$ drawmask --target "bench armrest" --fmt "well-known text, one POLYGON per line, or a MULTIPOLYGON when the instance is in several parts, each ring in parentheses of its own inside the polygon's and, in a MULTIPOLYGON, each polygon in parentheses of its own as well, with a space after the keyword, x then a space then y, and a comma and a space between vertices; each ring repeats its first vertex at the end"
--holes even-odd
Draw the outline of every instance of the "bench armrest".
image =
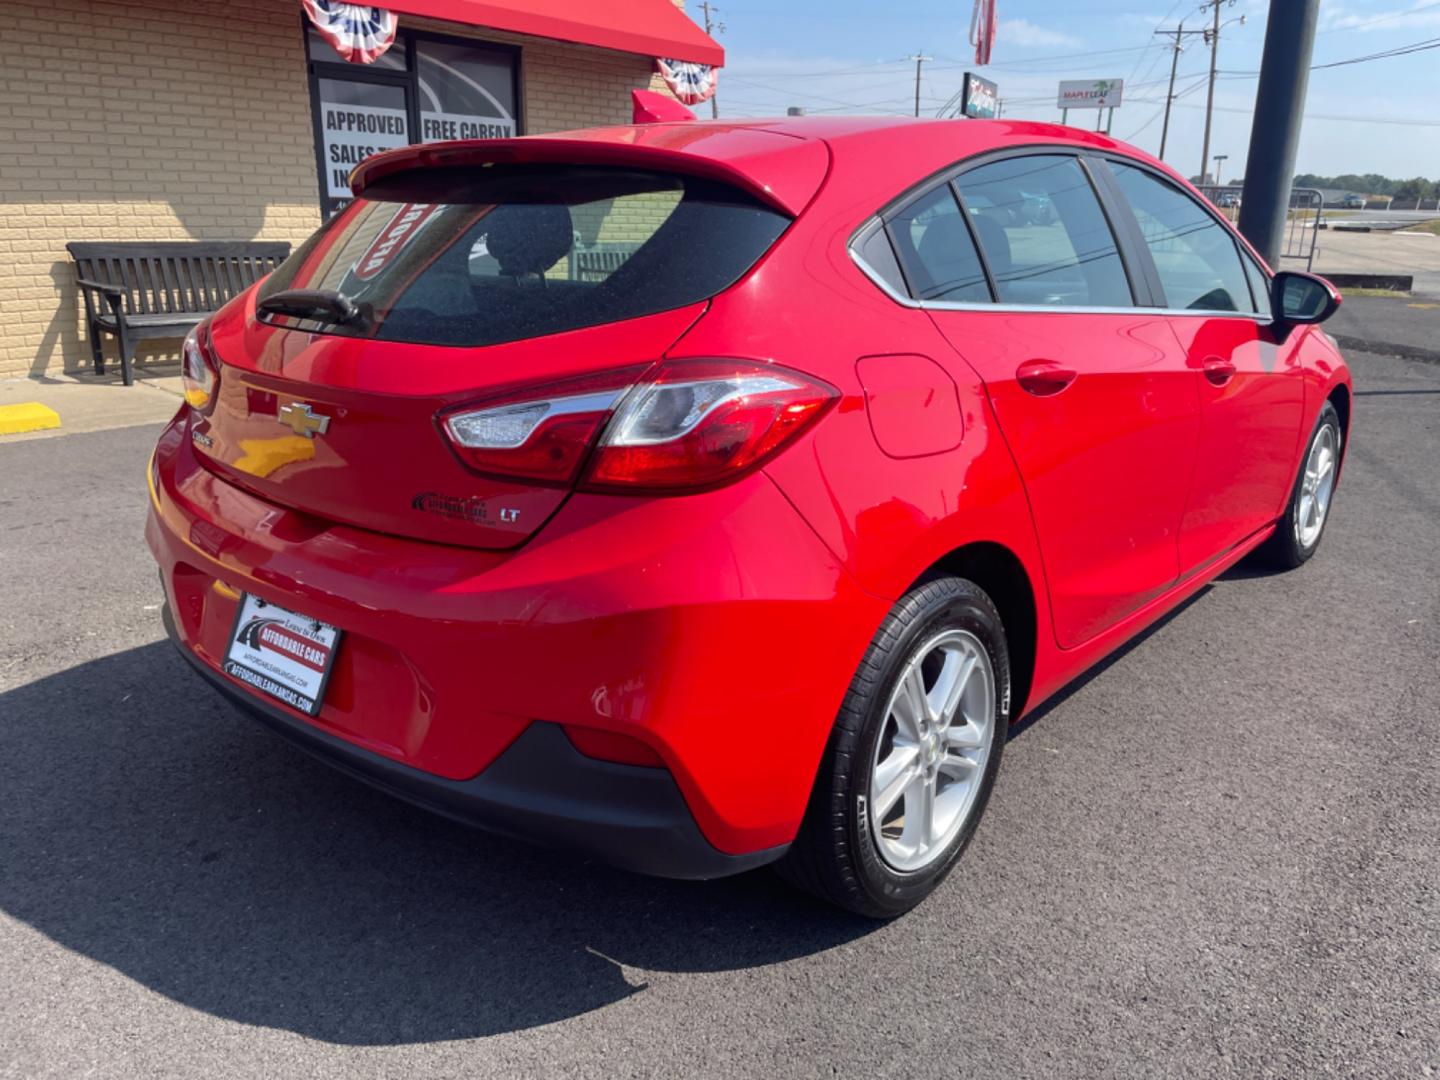
POLYGON ((107 299, 123 299, 126 290, 119 286, 98 282, 89 279, 77 278, 77 285, 81 288, 87 290, 95 290, 105 295, 107 299))
POLYGON ((126 290, 121 287, 77 277, 77 284, 83 293, 88 318, 93 319, 96 314, 93 301, 93 294, 99 293, 108 304, 113 315, 123 322, 126 306, 126 290))

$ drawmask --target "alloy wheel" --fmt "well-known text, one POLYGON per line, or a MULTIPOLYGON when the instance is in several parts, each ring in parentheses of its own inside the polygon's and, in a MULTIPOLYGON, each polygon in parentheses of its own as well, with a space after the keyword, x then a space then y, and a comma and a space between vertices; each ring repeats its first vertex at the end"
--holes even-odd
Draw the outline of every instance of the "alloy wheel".
POLYGON ((953 629, 940 632, 921 645, 903 668, 892 693, 873 757, 868 801, 871 826, 881 858, 894 870, 905 873, 920 871, 942 856, 964 825, 980 791, 994 734, 995 676, 988 653, 977 637, 965 630, 953 629))
POLYGON ((1327 423, 1321 428, 1312 444, 1301 481, 1300 497, 1297 503, 1295 521, 1296 540, 1302 549, 1308 549, 1317 544, 1334 489, 1338 442, 1338 436, 1335 427, 1327 423))

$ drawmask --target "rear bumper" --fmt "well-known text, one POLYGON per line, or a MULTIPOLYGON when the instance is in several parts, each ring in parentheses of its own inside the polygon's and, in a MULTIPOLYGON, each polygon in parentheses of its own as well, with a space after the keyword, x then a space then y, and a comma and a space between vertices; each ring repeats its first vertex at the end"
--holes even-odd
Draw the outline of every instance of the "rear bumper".
POLYGON ((162 435, 153 462, 146 540, 159 565, 177 645, 202 674, 244 707, 372 782, 417 802, 500 831, 588 850, 610 862, 660 874, 707 877, 771 860, 795 837, 837 709, 886 603, 861 591, 771 482, 759 473, 717 492, 677 500, 574 495, 530 543, 513 552, 430 544, 329 523, 258 498, 207 471, 190 451, 190 433, 182 413, 162 435), (221 671, 241 592, 337 626, 343 634, 320 713, 312 718, 254 692, 221 671), (575 751, 560 726, 603 730, 643 742, 665 763, 661 770, 596 761, 575 751), (539 738, 554 780, 527 787, 513 780, 511 749, 525 762, 539 738))
POLYGON ((578 753, 556 724, 534 722, 479 776, 466 780, 450 780, 397 763, 326 733, 253 695, 199 659, 180 639, 167 604, 162 615, 172 641, 198 674, 236 707, 324 763, 403 800, 458 821, 504 835, 573 850, 627 870, 671 878, 708 879, 740 873, 778 860, 788 848, 788 844, 740 855, 722 854, 704 838, 668 771, 603 762, 578 753))

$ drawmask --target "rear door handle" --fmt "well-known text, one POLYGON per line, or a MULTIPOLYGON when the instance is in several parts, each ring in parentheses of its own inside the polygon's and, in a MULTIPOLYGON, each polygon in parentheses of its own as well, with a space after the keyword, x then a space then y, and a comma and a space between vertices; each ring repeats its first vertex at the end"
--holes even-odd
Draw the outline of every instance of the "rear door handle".
POLYGON ((1232 361, 1213 356, 1206 359, 1203 363, 1203 371, 1207 380, 1217 386, 1222 386, 1229 382, 1236 372, 1236 366, 1232 361))
POLYGON ((1016 371, 1016 379, 1023 389, 1035 396, 1051 396, 1064 390, 1076 379, 1077 373, 1074 369, 1050 360, 1032 360, 1021 364, 1016 371))

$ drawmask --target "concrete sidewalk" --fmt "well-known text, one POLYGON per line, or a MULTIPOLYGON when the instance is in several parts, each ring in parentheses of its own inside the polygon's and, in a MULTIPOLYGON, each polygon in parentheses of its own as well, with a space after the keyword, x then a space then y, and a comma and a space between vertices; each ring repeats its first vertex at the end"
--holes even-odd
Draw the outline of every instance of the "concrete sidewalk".
MULTIPOLYGON (((1416 298, 1440 300, 1440 238, 1424 233, 1351 233, 1321 232, 1313 272, 1324 275, 1336 273, 1396 274, 1409 275, 1413 280, 1412 291, 1416 298)), ((1303 264, 1285 260, 1281 268, 1303 269, 1303 264)))
POLYGON ((35 402, 54 410, 60 416, 60 427, 0 436, 0 443, 5 443, 162 422, 174 414, 183 400, 179 374, 157 374, 137 379, 135 385, 127 388, 120 384, 118 378, 61 376, 38 380, 26 379, 0 380, 0 407, 35 402))
POLYGON ((1339 311, 1325 324, 1325 328, 1344 349, 1359 349, 1384 355, 1440 363, 1440 302, 1400 297, 1346 296, 1339 311))

